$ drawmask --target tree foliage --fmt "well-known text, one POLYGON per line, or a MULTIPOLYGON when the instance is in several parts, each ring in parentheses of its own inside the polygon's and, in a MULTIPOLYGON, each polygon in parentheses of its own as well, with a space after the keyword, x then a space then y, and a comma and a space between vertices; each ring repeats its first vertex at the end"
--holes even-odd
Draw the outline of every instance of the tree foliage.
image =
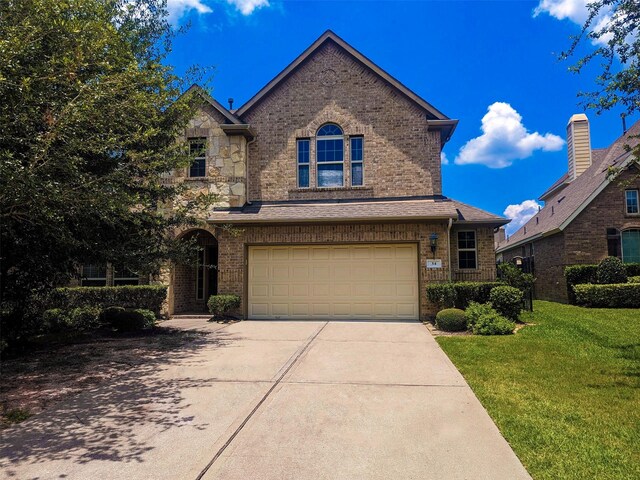
POLYGON ((198 98, 181 94, 186 84, 164 62, 170 49, 173 32, 167 21, 166 2, 155 0, 3 0, 0 5, 0 144, 1 298, 4 312, 21 307, 33 294, 69 280, 82 261, 121 263, 136 271, 154 270, 164 259, 186 255, 189 246, 172 239, 172 228, 197 222, 197 208, 214 200, 204 194, 175 209, 160 209, 156 207, 171 204, 181 190, 179 186, 163 184, 162 173, 187 166, 191 160, 184 142, 177 141, 197 108, 198 98))

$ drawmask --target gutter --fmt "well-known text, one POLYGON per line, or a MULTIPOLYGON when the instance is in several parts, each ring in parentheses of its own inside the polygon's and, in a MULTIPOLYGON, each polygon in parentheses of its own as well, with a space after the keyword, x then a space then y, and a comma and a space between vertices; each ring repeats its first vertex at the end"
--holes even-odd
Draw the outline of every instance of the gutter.
POLYGON ((448 279, 450 283, 452 280, 452 275, 451 252, 451 238, 450 240, 451 229, 453 224, 453 220, 454 219, 450 218, 449 219, 447 230, 447 241, 448 263, 448 279))
POLYGON ((223 218, 211 218, 207 219, 207 223, 214 224, 280 224, 305 223, 346 223, 361 222, 368 223, 391 222, 402 222, 429 221, 448 220, 452 223, 452 217, 395 217, 342 217, 338 218, 326 217, 285 218, 265 219, 245 219, 231 218, 227 219, 223 218))

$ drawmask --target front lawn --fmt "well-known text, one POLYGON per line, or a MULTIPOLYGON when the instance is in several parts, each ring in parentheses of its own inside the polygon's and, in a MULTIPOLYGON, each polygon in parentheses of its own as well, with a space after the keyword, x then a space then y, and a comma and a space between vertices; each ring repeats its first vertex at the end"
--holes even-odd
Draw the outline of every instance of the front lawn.
POLYGON ((526 314, 524 320, 535 324, 527 326, 514 335, 505 337, 482 337, 476 336, 438 337, 437 341, 462 373, 505 437, 534 479, 640 479, 640 309, 589 309, 537 300, 534 315, 526 314))

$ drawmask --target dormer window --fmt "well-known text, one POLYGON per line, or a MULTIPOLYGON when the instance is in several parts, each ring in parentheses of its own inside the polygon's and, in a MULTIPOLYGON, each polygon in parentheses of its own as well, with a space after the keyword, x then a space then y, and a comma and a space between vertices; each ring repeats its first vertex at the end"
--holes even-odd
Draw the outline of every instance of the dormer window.
POLYGON ((205 154, 206 150, 206 138, 189 138, 190 156, 194 159, 189 169, 189 177, 196 178, 206 176, 206 158, 205 154))
POLYGON ((334 124, 326 124, 317 131, 316 145, 317 175, 317 183, 318 187, 340 187, 344 186, 344 140, 342 128, 334 124))
POLYGON ((635 215, 640 212, 639 207, 639 192, 636 188, 635 190, 625 190, 626 206, 626 213, 635 215))

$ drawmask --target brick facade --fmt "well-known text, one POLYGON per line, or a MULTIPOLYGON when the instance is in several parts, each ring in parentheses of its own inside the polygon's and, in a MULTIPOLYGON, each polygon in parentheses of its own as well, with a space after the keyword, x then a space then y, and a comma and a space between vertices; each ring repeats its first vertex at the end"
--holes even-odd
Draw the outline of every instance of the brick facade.
MULTIPOLYGON (((535 260, 535 274, 536 278, 535 291, 536 298, 546 300, 564 302, 568 300, 564 269, 567 265, 582 264, 597 264, 608 255, 607 229, 614 228, 618 230, 633 228, 640 228, 640 217, 636 215, 627 215, 625 211, 625 189, 640 189, 640 180, 636 171, 623 173, 616 182, 609 184, 562 232, 525 244, 525 256, 527 256, 532 242, 535 260)), ((522 256, 522 247, 518 246, 503 253, 503 260, 508 261, 517 256, 522 256)))

